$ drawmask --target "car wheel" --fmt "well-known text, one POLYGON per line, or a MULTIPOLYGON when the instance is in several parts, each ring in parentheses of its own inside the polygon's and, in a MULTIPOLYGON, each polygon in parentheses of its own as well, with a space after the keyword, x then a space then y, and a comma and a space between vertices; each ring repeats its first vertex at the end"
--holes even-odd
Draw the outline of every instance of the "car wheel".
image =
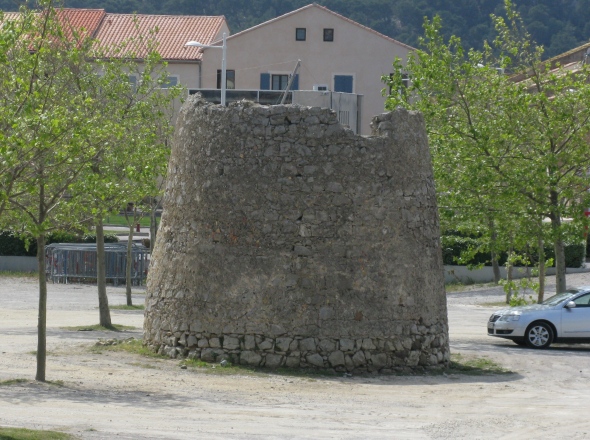
POLYGON ((525 342, 528 347, 541 349, 549 347, 553 340, 553 331, 551 327, 546 323, 540 322, 535 322, 528 327, 526 333, 525 338, 525 342))

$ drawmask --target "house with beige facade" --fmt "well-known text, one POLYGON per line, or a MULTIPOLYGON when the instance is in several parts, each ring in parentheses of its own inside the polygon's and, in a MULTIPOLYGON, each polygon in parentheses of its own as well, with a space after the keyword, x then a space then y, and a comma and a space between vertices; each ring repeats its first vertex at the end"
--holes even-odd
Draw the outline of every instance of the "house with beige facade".
MULTIPOLYGON (((385 99, 381 92, 384 87, 380 77, 392 73, 392 63, 395 57, 405 60, 413 48, 362 25, 317 4, 311 4, 294 11, 227 37, 227 88, 241 90, 281 90, 285 88, 299 60, 301 61, 292 83, 291 89, 352 94, 360 95, 359 105, 360 119, 359 128, 360 134, 369 134, 369 124, 372 116, 383 112, 385 99)), ((202 49, 199 77, 184 83, 190 89, 220 89, 222 50, 202 49)))
MULTIPOLYGON (((289 102, 347 110, 339 112, 347 116, 339 119, 360 134, 370 134, 369 124, 372 117, 384 111, 383 83, 380 76, 390 74, 395 56, 405 60, 413 48, 362 25, 317 4, 311 4, 238 33, 231 35, 225 16, 186 16, 106 13, 103 9, 62 8, 57 12, 64 23, 87 32, 104 48, 115 47, 128 39, 149 36, 154 41, 163 60, 167 63, 168 81, 163 87, 180 84, 192 93, 199 91, 212 100, 220 96, 222 51, 215 48, 203 48, 185 45, 190 41, 197 41, 203 45, 218 46, 222 44, 223 34, 227 35, 227 77, 228 101, 239 99, 254 99, 267 104, 279 103, 291 76, 289 102), (348 109, 354 110, 356 115, 348 117, 348 109)), ((147 55, 147 48, 136 44, 133 48, 140 72, 143 58, 147 55)), ((139 80, 138 74, 130 73, 130 82, 139 80)))

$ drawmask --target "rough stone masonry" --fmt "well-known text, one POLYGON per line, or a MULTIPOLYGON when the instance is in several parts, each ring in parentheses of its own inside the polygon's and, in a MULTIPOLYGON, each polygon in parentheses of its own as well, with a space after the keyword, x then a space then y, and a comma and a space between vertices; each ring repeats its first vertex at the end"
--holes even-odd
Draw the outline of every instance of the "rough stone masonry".
POLYGON ((373 118, 373 136, 361 137, 339 124, 335 113, 328 109, 287 105, 263 106, 243 101, 224 108, 191 96, 179 113, 170 164, 160 231, 155 244, 147 289, 144 340, 153 350, 175 357, 186 356, 210 362, 228 361, 249 366, 330 369, 337 371, 386 373, 405 368, 445 366, 449 361, 448 330, 436 197, 428 145, 422 115, 400 109, 373 118))

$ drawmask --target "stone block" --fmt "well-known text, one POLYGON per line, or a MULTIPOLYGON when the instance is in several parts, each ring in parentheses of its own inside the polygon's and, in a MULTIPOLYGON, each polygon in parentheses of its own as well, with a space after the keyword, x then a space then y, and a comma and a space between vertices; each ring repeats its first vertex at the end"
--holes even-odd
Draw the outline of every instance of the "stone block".
POLYGON ((319 345, 320 351, 323 352, 328 353, 332 352, 337 349, 336 348, 336 343, 334 340, 328 339, 321 339, 319 345))
POLYGON ((243 351, 240 355, 240 364, 244 365, 255 366, 259 366, 262 359, 262 356, 252 351, 243 351))
POLYGON ((323 368, 324 366, 324 361, 322 356, 316 353, 314 354, 308 355, 306 358, 307 363, 308 363, 316 367, 319 367, 323 368))
POLYGON ((254 350, 256 347, 256 340, 254 336, 252 335, 245 335, 243 345, 243 350, 254 350))
POLYGON ((225 336, 223 339, 223 348, 228 350, 232 350, 239 349, 240 347, 240 342, 238 338, 234 337, 225 336))
POLYGON ((356 367, 364 366, 366 363, 366 359, 363 351, 357 351, 352 357, 352 361, 356 369, 356 367))
POLYGON ((355 346, 355 341, 351 339, 340 339, 339 342, 339 347, 341 351, 345 352, 349 352, 354 350, 355 346))
POLYGON ((299 343, 299 347, 301 351, 306 352, 315 352, 316 350, 316 344, 314 338, 308 338, 301 340, 299 343))
POLYGON ((341 351, 334 351, 328 356, 328 360, 331 366, 333 367, 337 367, 345 365, 345 357, 343 352, 341 351))
POLYGON ((283 356, 269 353, 270 354, 267 354, 265 358, 265 362, 264 366, 268 368, 276 369, 282 365, 284 358, 283 356))
POLYGON ((378 354, 373 354, 371 357, 371 363, 378 371, 386 366, 387 366, 387 355, 384 353, 376 353, 378 354))
POLYGON ((217 354, 218 356, 218 351, 215 349, 210 348, 206 348, 201 351, 201 360, 205 362, 209 362, 211 363, 216 362, 217 354))
POLYGON ((298 356, 289 356, 286 358, 285 365, 286 367, 291 368, 298 368, 300 365, 300 357, 298 356))
POLYGON ((276 350, 277 350, 281 352, 286 352, 290 350, 290 346, 293 341, 293 339, 292 338, 284 337, 280 337, 276 339, 276 350))
POLYGON ((266 339, 258 343, 258 348, 263 351, 265 351, 272 350, 274 346, 274 340, 272 339, 266 339))
POLYGON ((197 346, 198 339, 193 335, 191 335, 187 338, 186 345, 188 348, 192 348, 196 346, 197 346))

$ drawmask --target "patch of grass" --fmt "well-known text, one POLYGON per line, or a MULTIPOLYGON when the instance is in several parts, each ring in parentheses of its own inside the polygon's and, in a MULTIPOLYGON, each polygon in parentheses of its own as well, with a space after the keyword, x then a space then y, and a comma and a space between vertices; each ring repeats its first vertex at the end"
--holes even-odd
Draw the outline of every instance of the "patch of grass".
POLYGON ((99 354, 104 351, 125 352, 153 358, 159 358, 164 359, 168 357, 161 355, 154 352, 144 345, 142 341, 137 339, 130 339, 110 344, 109 341, 100 341, 89 349, 93 352, 99 354))
MULTIPOLYGON (((109 215, 105 221, 105 229, 109 226, 120 226, 129 227, 124 215, 109 215)), ((150 220, 149 216, 142 217, 139 222, 142 228, 143 227, 149 228, 150 224, 150 220)), ((132 223, 134 224, 134 231, 136 223, 132 223)), ((157 219, 157 220, 159 224, 159 219, 157 219)))
POLYGON ((271 370, 271 369, 258 368, 240 365, 235 365, 229 362, 224 364, 218 363, 210 363, 195 359, 183 359, 178 366, 185 366, 191 369, 198 370, 200 373, 222 375, 238 375, 261 376, 268 376, 273 375, 293 377, 306 378, 310 381, 314 381, 319 377, 333 377, 340 375, 330 371, 323 370, 302 369, 302 370, 283 367, 271 370))
POLYGON ((260 373, 255 369, 242 366, 234 365, 228 362, 229 363, 223 365, 205 362, 197 359, 183 359, 178 366, 182 366, 184 365, 189 368, 206 374, 229 375, 256 375, 260 373))
MULTIPOLYGON (((56 353, 52 351, 46 351, 46 356, 57 356, 57 353, 56 353)), ((37 350, 34 350, 27 352, 29 354, 35 356, 37 355, 37 350)))
POLYGON ((37 272, 26 272, 6 271, 0 271, 0 277, 19 278, 23 278, 38 279, 38 275, 37 272))
POLYGON ((497 302, 488 302, 480 304, 479 305, 479 306, 490 307, 511 307, 504 301, 501 301, 497 302))
POLYGON ((445 284, 445 289, 446 293, 451 293, 458 292, 469 291, 481 288, 488 288, 497 287, 497 285, 492 282, 488 283, 467 283, 454 282, 445 284))
POLYGON ((134 363, 130 363, 130 365, 146 369, 158 369, 160 368, 151 364, 146 363, 132 362, 134 363))
POLYGON ((10 386, 18 384, 25 383, 29 382, 29 380, 21 378, 16 378, 18 379, 12 379, 1 381, 0 382, 0 386, 10 386))
POLYGON ((459 353, 451 354, 451 360, 450 367, 443 371, 448 374, 458 374, 476 376, 498 374, 513 374, 513 372, 506 369, 494 361, 486 357, 468 356, 459 353))
POLYGON ((133 330, 137 329, 136 327, 114 324, 110 327, 105 327, 98 324, 93 325, 85 326, 60 327, 64 330, 75 331, 111 331, 118 332, 126 330, 133 330))
POLYGON ((113 305, 115 306, 110 306, 110 309, 113 310, 144 310, 145 306, 143 305, 130 305, 132 306, 124 305, 113 305))
POLYGON ((18 428, 14 428, 0 427, 0 440, 73 440, 77 437, 64 433, 55 431, 33 430, 18 428))

